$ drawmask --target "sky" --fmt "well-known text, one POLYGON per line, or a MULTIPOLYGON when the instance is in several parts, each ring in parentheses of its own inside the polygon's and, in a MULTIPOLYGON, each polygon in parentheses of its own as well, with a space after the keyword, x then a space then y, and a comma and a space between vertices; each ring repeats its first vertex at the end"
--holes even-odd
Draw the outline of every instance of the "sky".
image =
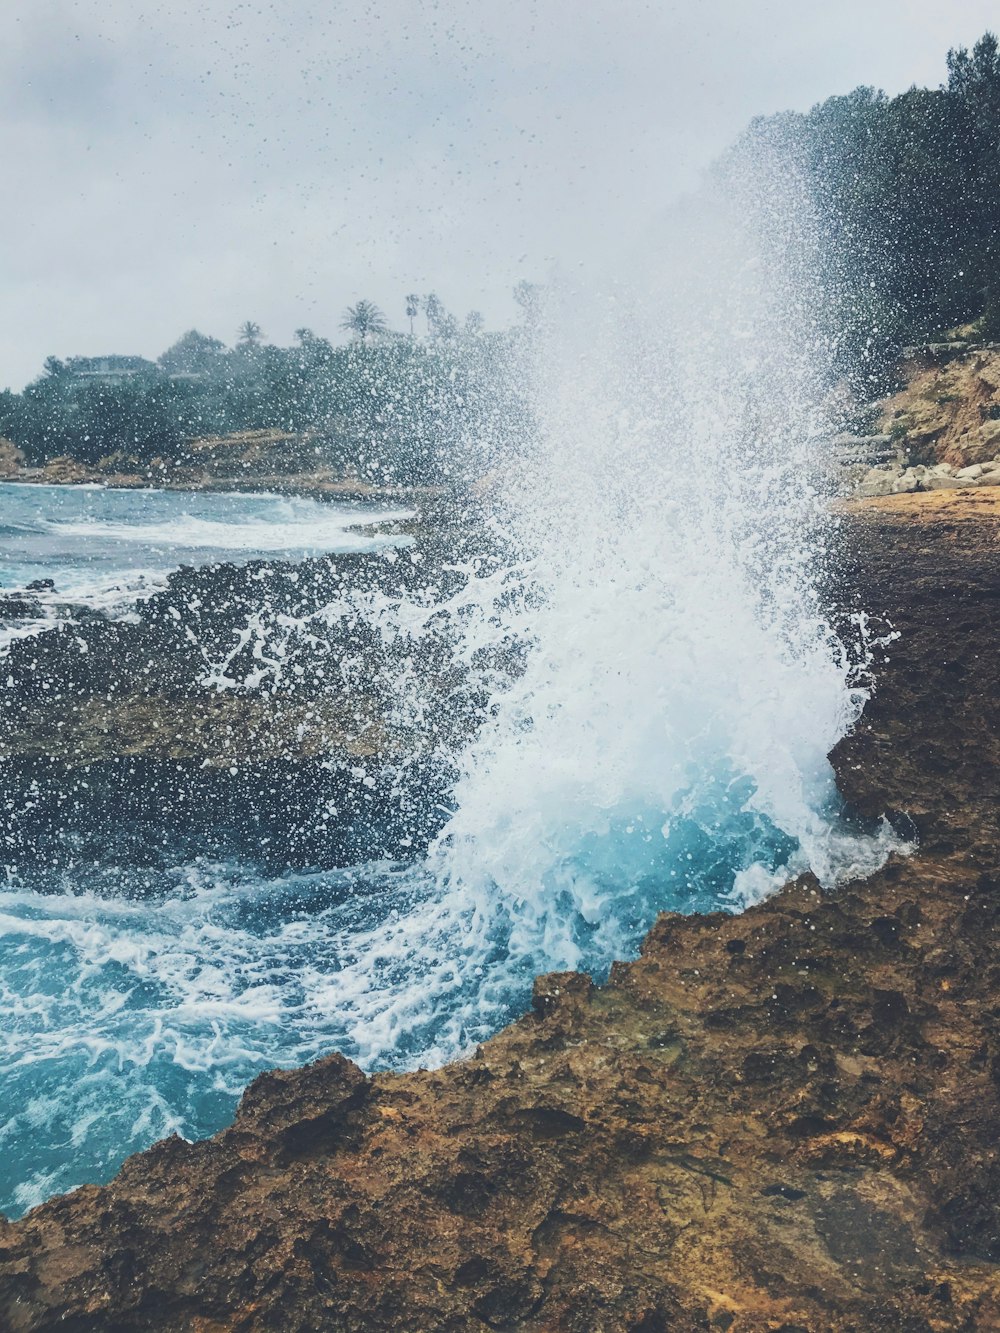
POLYGON ((460 316, 475 307, 496 327, 514 317, 511 289, 520 279, 543 280, 555 271, 583 276, 629 251, 754 115, 808 107, 864 83, 894 92, 943 82, 948 47, 972 44, 987 28, 1000 26, 995 4, 971 0, 703 0, 697 5, 608 0, 502 0, 277 0, 270 4, 225 0, 6 0, 0 56, 0 387, 18 388, 39 373, 45 357, 135 352, 153 358, 191 326, 232 343, 243 320, 255 320, 269 340, 286 345, 300 326, 338 340, 345 307, 361 298, 372 300, 403 330, 405 294, 435 292, 460 316))

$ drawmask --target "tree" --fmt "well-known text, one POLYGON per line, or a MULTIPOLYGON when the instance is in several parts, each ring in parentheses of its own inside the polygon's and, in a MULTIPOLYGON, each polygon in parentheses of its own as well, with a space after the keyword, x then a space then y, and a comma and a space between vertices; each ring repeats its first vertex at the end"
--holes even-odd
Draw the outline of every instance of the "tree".
POLYGON ((386 334, 388 327, 384 314, 375 304, 366 300, 359 300, 355 306, 346 309, 340 326, 357 336, 362 343, 368 343, 372 338, 386 334))
POLYGON ((454 338, 458 332, 458 321, 446 309, 439 297, 434 293, 430 293, 424 299, 423 303, 429 335, 435 339, 447 339, 454 338))
POLYGON ((893 99, 869 87, 827 100, 804 115, 789 113, 755 121, 738 145, 723 159, 717 180, 748 162, 763 147, 809 184, 815 202, 823 260, 821 277, 826 290, 820 321, 838 373, 845 374, 863 397, 880 396, 890 385, 901 346, 939 337, 947 330, 986 315, 984 327, 1000 335, 1000 43, 988 32, 969 52, 963 48, 948 53, 948 84, 938 89, 912 88, 893 99))
POLYGON ((993 33, 987 31, 970 52, 965 48, 949 51, 947 93, 953 107, 953 141, 950 154, 959 168, 960 194, 955 203, 963 216, 959 234, 966 242, 954 256, 972 303, 986 313, 988 329, 995 336, 1000 327, 1000 140, 1000 45, 993 33))
POLYGON ((21 397, 9 389, 0 390, 0 441, 5 440, 9 431, 17 431, 17 425, 23 414, 21 397))
POLYGON ((238 342, 241 347, 249 348, 258 346, 262 337, 262 330, 259 324, 251 320, 247 320, 240 326, 238 342))
POLYGON ((530 328, 535 328, 539 321, 541 313, 541 306, 542 286, 523 280, 513 288, 513 295, 515 302, 522 308, 526 325, 530 328))
POLYGON ((184 334, 158 358, 158 364, 167 374, 208 374, 217 367, 226 350, 224 345, 219 339, 201 334, 197 329, 191 329, 184 334))
POLYGON ((410 328, 410 337, 414 336, 414 321, 419 312, 420 304, 420 297, 416 294, 410 294, 405 297, 406 303, 406 315, 409 320, 410 328))
POLYGON ((966 47, 949 50, 947 57, 948 81, 947 90, 969 100, 980 102, 985 99, 996 100, 1000 94, 1000 45, 995 35, 988 30, 974 46, 971 55, 966 47))

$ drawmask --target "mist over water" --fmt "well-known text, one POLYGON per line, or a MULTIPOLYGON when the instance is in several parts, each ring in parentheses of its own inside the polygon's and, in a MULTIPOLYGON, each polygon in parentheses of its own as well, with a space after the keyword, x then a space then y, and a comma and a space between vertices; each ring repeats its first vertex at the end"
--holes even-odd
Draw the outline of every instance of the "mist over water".
MULTIPOLYGON (((379 863, 265 880, 248 865, 185 865, 150 873, 142 894, 125 893, 127 873, 99 868, 58 883, 23 876, 0 894, 4 1088, 0 1120, 2 1207, 16 1213, 57 1189, 108 1175, 125 1154, 174 1129, 192 1138, 223 1125, 254 1072, 340 1049, 369 1068, 439 1062, 471 1047, 525 1007, 533 976, 548 969, 583 968, 602 978, 613 959, 631 955, 658 911, 740 910, 807 869, 827 887, 876 867, 894 843, 889 830, 859 830, 843 819, 826 754, 863 707, 863 644, 842 644, 824 616, 816 581, 837 537, 828 513, 821 410, 825 353, 813 330, 821 277, 808 201, 780 161, 736 167, 679 216, 643 259, 641 280, 556 284, 534 312, 531 357, 501 373, 531 375, 535 431, 512 442, 484 485, 493 524, 513 555, 504 567, 466 565, 460 590, 423 605, 373 596, 362 606, 376 632, 399 637, 445 626, 457 659, 470 668, 503 645, 523 654, 524 670, 503 684, 484 674, 482 723, 469 741, 441 758, 457 772, 449 815, 426 855, 404 864, 379 863)), ((398 707, 420 710, 420 681, 400 678, 398 707)))

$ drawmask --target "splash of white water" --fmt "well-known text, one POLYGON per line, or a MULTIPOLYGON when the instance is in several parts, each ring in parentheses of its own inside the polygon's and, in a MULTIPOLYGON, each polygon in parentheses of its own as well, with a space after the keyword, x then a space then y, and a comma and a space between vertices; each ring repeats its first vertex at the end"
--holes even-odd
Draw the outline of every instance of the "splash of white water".
POLYGON ((456 892, 517 905, 518 938, 564 966, 586 963, 594 950, 579 947, 579 921, 621 948, 654 908, 746 905, 794 874, 811 868, 825 885, 875 866, 893 841, 888 829, 872 840, 842 827, 827 754, 864 706, 849 657, 822 613, 816 587, 832 534, 824 478, 821 400, 824 366, 813 315, 821 293, 810 268, 812 228, 806 194, 775 163, 755 162, 753 172, 732 172, 722 192, 673 234, 666 264, 640 295, 622 285, 602 305, 564 292, 550 321, 539 376, 540 436, 516 477, 504 476, 499 511, 530 569, 537 590, 516 631, 532 644, 525 673, 496 704, 494 715, 463 756, 455 814, 431 853, 436 874, 456 892))

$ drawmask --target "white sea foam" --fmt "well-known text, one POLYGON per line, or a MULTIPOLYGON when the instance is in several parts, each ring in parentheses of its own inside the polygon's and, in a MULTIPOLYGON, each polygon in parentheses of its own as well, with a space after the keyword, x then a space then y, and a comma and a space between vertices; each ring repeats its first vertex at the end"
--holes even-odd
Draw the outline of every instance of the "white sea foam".
MULTIPOLYGON (((357 529, 366 519, 320 503, 274 500, 272 513, 240 519, 235 515, 223 520, 180 513, 163 522, 111 521, 92 518, 77 520, 52 519, 45 526, 53 535, 102 542, 120 542, 169 550, 272 554, 285 552, 300 556, 331 551, 361 551, 373 549, 384 540, 357 529)), ((382 523, 408 518, 413 511, 398 510, 372 516, 382 523)))
POLYGON ((495 509, 511 541, 523 554, 521 580, 532 595, 493 603, 494 616, 468 620, 472 632, 486 622, 530 647, 525 673, 495 699, 488 720, 461 758, 454 814, 430 853, 431 870, 460 903, 517 905, 510 954, 543 955, 552 965, 577 966, 629 944, 657 907, 745 906, 806 869, 828 887, 879 864, 896 841, 889 828, 865 834, 844 825, 827 753, 858 717, 866 697, 863 643, 842 644, 824 615, 816 587, 835 537, 828 504, 822 412, 826 349, 817 341, 818 268, 809 200, 782 163, 761 160, 731 174, 709 210, 678 219, 659 263, 644 255, 643 292, 623 282, 598 299, 556 287, 536 362, 538 437, 504 478, 495 509))

